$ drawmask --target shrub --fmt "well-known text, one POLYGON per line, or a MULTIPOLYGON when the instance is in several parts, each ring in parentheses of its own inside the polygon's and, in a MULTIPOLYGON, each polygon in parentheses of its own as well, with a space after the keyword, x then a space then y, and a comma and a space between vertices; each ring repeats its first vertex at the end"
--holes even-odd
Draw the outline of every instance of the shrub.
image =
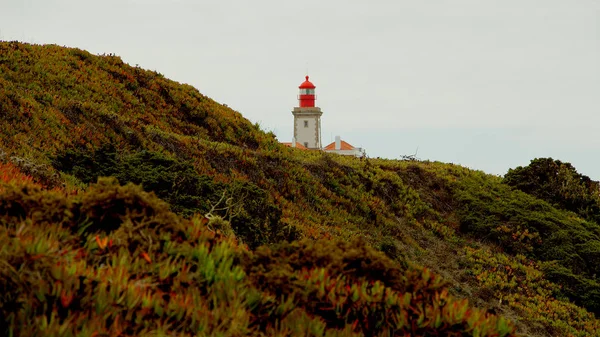
POLYGON ((352 242, 330 241, 306 241, 280 244, 271 248, 260 247, 254 255, 243 261, 250 280, 259 287, 264 294, 255 313, 260 321, 270 319, 284 320, 293 314, 294 306, 303 309, 311 316, 320 318, 329 329, 342 329, 350 325, 354 331, 366 336, 397 335, 425 336, 441 334, 447 336, 480 335, 514 336, 514 327, 505 320, 478 310, 468 309, 467 301, 457 301, 449 295, 445 282, 428 270, 406 265, 402 268, 384 255, 368 247, 362 240, 352 242))
POLYGON ((569 163, 565 163, 551 158, 538 158, 531 161, 528 166, 511 169, 505 174, 503 182, 524 192, 546 201, 560 208, 575 212, 586 219, 600 223, 600 184, 586 176, 578 173, 576 169, 569 163))
POLYGON ((134 185, 119 186, 114 179, 101 179, 81 195, 71 196, 27 186, 9 186, 0 195, 0 308, 0 334, 24 336, 55 335, 115 335, 126 336, 149 335, 289 335, 292 331, 320 336, 356 336, 399 335, 428 336, 434 334, 453 336, 514 336, 514 327, 504 319, 469 307, 467 301, 458 301, 449 296, 443 281, 428 270, 405 265, 401 267, 360 241, 347 243, 338 241, 297 242, 259 248, 255 254, 238 246, 235 240, 206 227, 210 220, 199 217, 184 219, 170 212, 165 203, 134 185))

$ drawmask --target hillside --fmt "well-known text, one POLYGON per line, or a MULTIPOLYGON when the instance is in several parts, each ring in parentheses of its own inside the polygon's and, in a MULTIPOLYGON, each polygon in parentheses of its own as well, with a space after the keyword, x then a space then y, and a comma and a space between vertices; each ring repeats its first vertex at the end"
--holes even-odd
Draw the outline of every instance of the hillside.
POLYGON ((597 279, 600 248, 600 228, 594 218, 510 186, 501 178, 449 164, 414 161, 359 159, 287 148, 238 113, 187 86, 166 79, 162 75, 125 64, 115 55, 96 56, 77 49, 0 41, 0 180, 6 183, 0 190, 0 288, 7 289, 0 299, 0 332, 24 336, 43 335, 69 336, 163 334, 170 332, 185 335, 354 335, 581 336, 600 335, 600 286, 597 279))

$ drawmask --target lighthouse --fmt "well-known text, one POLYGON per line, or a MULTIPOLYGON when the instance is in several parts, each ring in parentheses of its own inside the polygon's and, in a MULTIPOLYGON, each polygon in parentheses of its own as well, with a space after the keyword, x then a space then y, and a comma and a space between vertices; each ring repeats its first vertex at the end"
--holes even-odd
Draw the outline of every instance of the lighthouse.
POLYGON ((299 94, 298 98, 299 102, 299 106, 294 108, 292 111, 294 118, 294 144, 297 142, 301 144, 306 148, 316 150, 322 148, 321 139, 321 118, 322 112, 320 108, 315 106, 316 97, 315 92, 316 85, 309 81, 309 76, 305 76, 305 81, 299 86, 299 94))

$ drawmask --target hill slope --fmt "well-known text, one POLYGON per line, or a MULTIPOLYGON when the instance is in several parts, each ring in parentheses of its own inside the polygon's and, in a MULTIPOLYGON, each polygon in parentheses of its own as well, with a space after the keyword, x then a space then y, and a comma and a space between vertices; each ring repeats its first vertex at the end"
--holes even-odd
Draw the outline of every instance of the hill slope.
MULTIPOLYGON (((188 333, 202 329, 211 333, 250 334, 294 334, 305 328, 313 335, 388 333, 437 333, 487 331, 484 335, 511 335, 511 326, 494 314, 504 315, 514 321, 518 332, 529 335, 598 335, 600 324, 591 312, 599 312, 600 292, 596 276, 600 226, 505 185, 502 179, 452 165, 438 163, 348 158, 287 148, 234 111, 207 98, 189 86, 177 84, 156 73, 129 66, 114 56, 94 56, 79 49, 0 42, 0 153, 6 180, 17 186, 5 187, 1 200, 4 248, 0 257, 14 269, 23 271, 16 280, 11 268, 2 269, 2 277, 15 291, 14 303, 28 303, 4 323, 12 325, 35 318, 37 323, 22 335, 39 333, 58 309, 53 330, 70 324, 74 329, 131 335, 162 329, 188 333), (119 294, 140 291, 138 285, 171 282, 164 288, 146 287, 147 302, 118 310, 99 311, 111 319, 99 319, 98 289, 75 285, 78 290, 48 287, 33 293, 26 290, 38 287, 31 278, 43 270, 63 284, 82 277, 97 286, 121 277, 119 294), (223 319, 199 323, 201 312, 158 313, 170 300, 162 297, 168 288, 181 300, 223 319), (166 201, 170 208, 133 187, 124 188, 105 181, 91 187, 101 176, 115 176, 121 184, 136 183, 166 201), (220 315, 235 308, 239 313, 234 324, 220 315), (52 264, 80 265, 63 275, 52 264), (225 268, 206 276, 204 263, 225 268), (464 297, 488 313, 465 308, 464 297), (448 285, 419 266, 426 266, 444 277, 448 285), (94 208, 114 214, 106 223, 94 208), (20 228, 42 233, 36 242, 20 228), (193 278, 184 271, 190 263, 197 263, 193 278), (404 306, 391 299, 411 294, 404 306), (139 206, 130 198, 161 206, 139 206), (79 310, 67 311, 74 300, 79 310), (222 291, 231 286, 237 295, 222 291), (379 293, 390 299, 383 305, 379 293), (246 244, 250 250, 238 247, 236 242, 246 244), (39 191, 30 184, 55 192, 39 191), (56 256, 61 245, 65 256, 56 256), (385 252, 386 258, 369 247, 385 252), (163 268, 174 274, 160 274, 163 268), (139 325, 149 319, 150 326, 139 325)), ((123 300, 112 298, 121 307, 123 300)))

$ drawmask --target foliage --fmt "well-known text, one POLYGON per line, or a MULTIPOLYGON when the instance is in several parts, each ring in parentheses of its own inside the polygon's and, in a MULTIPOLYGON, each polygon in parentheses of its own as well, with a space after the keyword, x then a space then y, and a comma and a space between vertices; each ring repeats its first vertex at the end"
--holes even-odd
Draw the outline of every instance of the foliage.
MULTIPOLYGON (((438 276, 431 274, 429 270, 413 267, 401 268, 382 254, 371 249, 361 241, 352 242, 328 241, 285 243, 272 248, 262 247, 245 262, 248 277, 260 286, 261 290, 270 296, 261 297, 264 303, 276 298, 294 302, 303 307, 311 316, 321 318, 328 328, 342 328, 349 324, 366 336, 385 335, 389 336, 398 335, 425 336, 436 334, 451 336, 460 336, 464 334, 489 334, 501 336, 510 335, 513 329, 507 321, 479 310, 469 309, 466 301, 458 301, 448 294, 445 282, 438 276)), ((284 316, 290 313, 272 304, 265 316, 284 316)))
POLYGON ((28 310, 22 312, 5 309, 16 319, 35 322, 22 328, 21 335, 72 334, 142 334, 305 335, 434 334, 497 335, 497 331, 515 331, 505 319, 488 313, 507 315, 524 336, 597 335, 598 320, 585 309, 597 310, 598 226, 504 184, 502 179, 453 165, 415 161, 360 159, 284 147, 237 112, 206 97, 192 87, 171 81, 158 73, 130 66, 114 55, 97 56, 78 49, 0 41, 0 173, 6 182, 0 203, 4 218, 1 251, 18 273, 3 274, 15 291, 6 298, 28 310), (58 267, 67 269, 58 276, 48 276, 58 267), (380 248, 392 261, 368 247, 380 248), (505 272, 499 265, 509 266, 515 273, 505 272), (515 291, 522 282, 527 292, 515 291), (435 328, 439 308, 441 324, 435 328))
POLYGON ((0 332, 4 335, 34 336, 39 335, 108 335, 131 336, 155 334, 199 335, 241 335, 288 334, 302 328, 315 336, 338 335, 377 335, 408 334, 419 336, 441 333, 450 336, 513 336, 515 328, 506 320, 469 307, 467 301, 458 301, 449 296, 443 280, 426 270, 400 269, 390 260, 363 244, 323 241, 288 244, 271 250, 262 247, 255 254, 237 245, 235 241, 208 229, 203 218, 182 219, 168 210, 168 205, 135 185, 119 186, 114 179, 102 179, 81 195, 72 198, 36 187, 7 186, 0 198, 0 285, 4 291, 0 295, 0 332))
POLYGON ((10 183, 25 184, 30 184, 34 183, 33 177, 27 175, 21 172, 18 167, 10 163, 0 163, 0 183, 6 184, 10 183))
POLYGON ((507 251, 524 254, 541 261, 554 261, 560 266, 566 268, 573 277, 563 277, 555 273, 548 273, 549 279, 557 282, 563 286, 561 292, 595 313, 600 313, 600 290, 595 275, 600 275, 600 270, 597 261, 600 244, 600 226, 577 218, 553 208, 545 202, 522 193, 513 193, 510 189, 499 184, 494 187, 479 180, 478 184, 465 185, 466 190, 458 195, 460 202, 465 205, 459 212, 462 222, 462 230, 494 240, 502 245, 507 251), (582 293, 582 289, 589 290, 582 293))
POLYGON ((538 158, 531 161, 527 167, 519 167, 509 170, 504 177, 505 183, 533 196, 546 201, 560 208, 575 212, 583 218, 600 223, 600 183, 592 180, 588 177, 578 173, 570 163, 566 163, 550 158, 538 158))
POLYGON ((564 303, 551 296, 560 290, 559 286, 547 280, 544 276, 544 271, 548 266, 540 265, 522 255, 511 257, 502 254, 498 254, 482 248, 477 249, 465 247, 466 262, 465 266, 481 287, 481 292, 490 291, 501 305, 505 305, 523 313, 524 319, 531 325, 547 326, 546 330, 552 335, 560 335, 587 336, 600 334, 600 322, 594 319, 594 315, 570 303, 564 303))
POLYGON ((75 149, 68 150, 55 159, 55 165, 59 170, 73 175, 88 184, 103 176, 113 176, 123 183, 141 184, 145 190, 153 192, 171 205, 173 211, 188 217, 196 213, 205 214, 211 210, 211 203, 216 203, 220 195, 228 194, 229 205, 221 205, 213 211, 220 212, 227 216, 238 238, 253 247, 278 240, 293 239, 296 232, 284 234, 279 222, 282 211, 270 201, 266 192, 251 182, 237 182, 230 184, 217 183, 210 176, 198 174, 191 161, 185 161, 158 152, 146 151, 119 155, 113 146, 109 145, 99 148, 91 153, 75 149))
MULTIPOLYGON (((443 196, 436 202, 450 206, 440 209, 453 211, 447 218, 456 217, 455 228, 462 232, 499 245, 504 251, 513 255, 521 254, 540 262, 548 279, 562 286, 553 293, 559 297, 567 297, 595 313, 600 313, 600 289, 596 275, 600 275, 597 262, 600 239, 600 227, 595 223, 586 221, 553 207, 544 201, 510 188, 499 178, 450 166, 422 166, 410 164, 411 168, 400 174, 413 176, 412 181, 420 183, 429 176, 443 193, 434 195, 443 196), (434 176, 432 170, 436 170, 434 176)), ((431 187, 426 190, 431 192, 431 187)))

